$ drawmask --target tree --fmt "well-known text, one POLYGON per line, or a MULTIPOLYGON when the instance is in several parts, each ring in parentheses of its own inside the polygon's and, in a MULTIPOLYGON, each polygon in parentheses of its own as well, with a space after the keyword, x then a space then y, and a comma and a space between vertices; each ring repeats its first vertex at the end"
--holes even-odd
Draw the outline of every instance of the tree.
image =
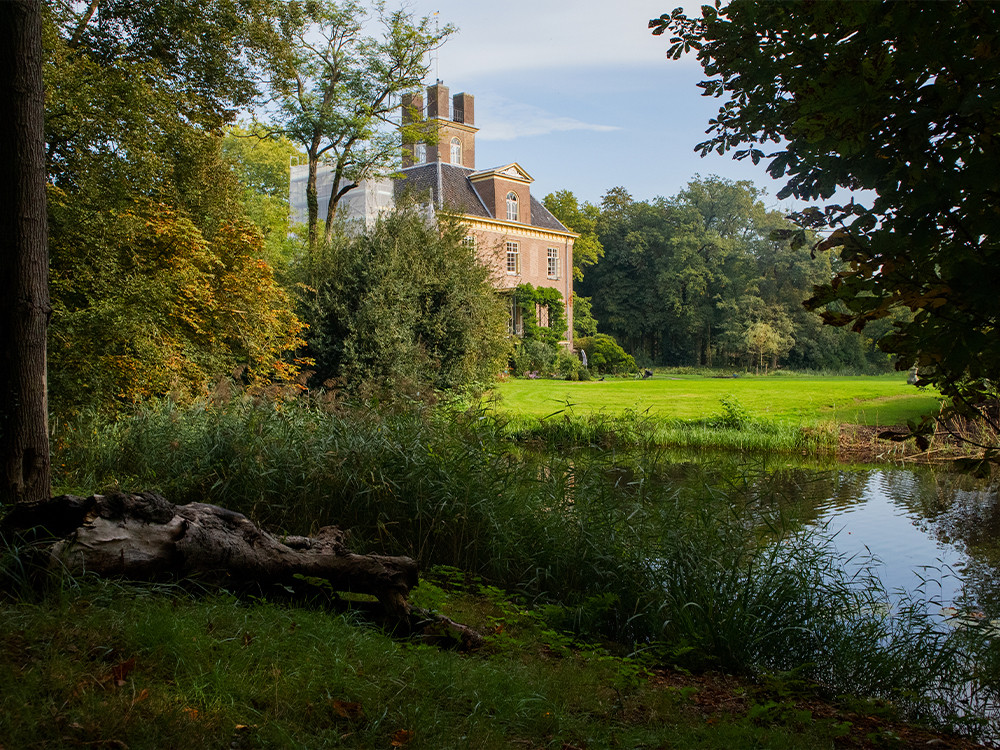
POLYGON ((46 373, 46 329, 50 311, 47 284, 47 256, 41 6, 39 0, 15 0, 0 3, 0 94, 9 107, 7 116, 0 118, 0 235, 3 245, 0 254, 0 349, 4 353, 0 369, 0 466, 3 473, 0 482, 0 504, 42 501, 50 496, 50 461, 48 437, 46 373))
POLYGON ((196 0, 191 3, 137 3, 109 0, 85 6, 64 3, 50 8, 43 19, 49 195, 50 268, 53 311, 49 355, 51 405, 56 413, 87 405, 110 407, 169 392, 190 394, 239 367, 255 382, 294 374, 295 362, 284 358, 301 344, 290 298, 274 281, 259 234, 247 224, 246 194, 224 153, 219 123, 256 98, 255 69, 244 61, 275 48, 274 34, 265 33, 271 21, 269 0, 196 0))
POLYGON ((996 401, 1000 375, 997 290, 1000 280, 1000 137, 1000 7, 996 3, 844 1, 818 3, 735 0, 723 8, 704 6, 700 17, 689 18, 679 9, 649 22, 655 34, 671 31, 670 58, 695 50, 708 78, 700 84, 706 95, 724 99, 717 117, 710 122, 709 139, 697 146, 701 153, 734 151, 734 158, 769 159, 768 172, 787 181, 779 196, 812 201, 830 199, 838 187, 858 191, 850 204, 807 209, 796 217, 801 229, 788 234, 799 244, 807 243, 806 228, 827 232, 814 248, 839 251, 845 263, 828 282, 819 285, 807 305, 823 311, 825 322, 861 330, 871 322, 889 319, 902 307, 914 313, 895 320, 892 333, 879 339, 879 347, 895 356, 898 369, 920 365, 921 383, 937 385, 960 411, 996 401))
MULTIPOLYGON (((387 12, 383 1, 374 2, 371 12, 354 0, 310 0, 291 3, 288 30, 289 54, 275 59, 271 88, 279 108, 277 128, 306 151, 309 169, 306 188, 309 248, 314 253, 319 239, 318 167, 331 165, 333 190, 325 212, 325 242, 331 243, 339 201, 364 180, 380 177, 396 166, 401 152, 399 126, 392 118, 400 110, 402 94, 418 89, 429 70, 428 54, 456 30, 450 25, 438 28, 429 16, 418 19, 403 10, 387 12), (364 28, 375 20, 381 27, 381 36, 368 36, 364 28)), ((418 124, 409 125, 403 139, 414 141, 427 136, 418 124)))
POLYGON ((398 393, 456 389, 490 381, 506 364, 509 348, 507 303, 491 285, 489 269, 476 261, 464 242, 468 230, 455 218, 439 214, 437 225, 428 224, 425 214, 416 205, 405 205, 379 217, 374 226, 358 234, 336 235, 334 244, 315 259, 325 277, 316 284, 313 296, 305 301, 303 316, 310 325, 308 336, 309 352, 315 358, 317 380, 338 379, 345 387, 398 393))
POLYGON ((222 143, 222 154, 232 165, 237 177, 244 188, 242 200, 246 214, 260 229, 264 237, 265 258, 276 269, 285 270, 299 246, 298 239, 291 234, 291 220, 289 202, 289 164, 292 157, 301 156, 301 152, 288 139, 267 134, 261 125, 255 123, 248 126, 237 124, 227 128, 222 143))

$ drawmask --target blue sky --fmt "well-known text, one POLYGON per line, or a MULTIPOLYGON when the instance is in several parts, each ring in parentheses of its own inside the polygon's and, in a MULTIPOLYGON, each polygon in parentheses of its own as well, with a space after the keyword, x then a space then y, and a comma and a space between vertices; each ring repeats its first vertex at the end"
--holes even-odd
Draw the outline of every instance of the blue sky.
POLYGON ((648 20, 676 7, 678 0, 505 0, 500 4, 468 0, 409 0, 405 6, 418 15, 437 13, 441 23, 458 25, 459 31, 438 51, 429 83, 438 75, 454 94, 463 90, 476 96, 477 167, 485 168, 517 161, 536 179, 531 191, 540 197, 559 189, 571 189, 579 199, 596 203, 609 188, 622 185, 638 200, 677 194, 696 173, 750 180, 768 192, 767 205, 778 207, 776 194, 781 184, 767 176, 763 163, 757 166, 716 154, 702 159, 692 149, 703 140, 709 119, 718 111, 718 101, 703 97, 696 85, 704 76, 694 56, 677 61, 666 60, 667 39, 650 35, 648 20))

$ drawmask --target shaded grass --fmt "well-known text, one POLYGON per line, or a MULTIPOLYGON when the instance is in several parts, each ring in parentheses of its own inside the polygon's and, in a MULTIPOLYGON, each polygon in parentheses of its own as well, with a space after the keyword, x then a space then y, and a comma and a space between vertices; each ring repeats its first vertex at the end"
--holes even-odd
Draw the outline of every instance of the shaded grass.
POLYGON ((516 637, 493 635, 485 653, 469 657, 391 640, 344 617, 306 609, 290 609, 263 602, 242 602, 220 595, 194 599, 177 592, 87 582, 77 590, 31 606, 0 599, 0 670, 5 682, 0 697, 0 743, 5 747, 253 748, 378 747, 442 748, 579 747, 822 748, 851 733, 851 723, 838 716, 822 717, 753 695, 748 684, 745 710, 705 712, 699 705, 701 688, 665 686, 635 660, 612 657, 600 649, 563 647, 508 611, 493 619, 490 608, 511 606, 494 597, 484 602, 458 596, 459 606, 510 626, 516 637))

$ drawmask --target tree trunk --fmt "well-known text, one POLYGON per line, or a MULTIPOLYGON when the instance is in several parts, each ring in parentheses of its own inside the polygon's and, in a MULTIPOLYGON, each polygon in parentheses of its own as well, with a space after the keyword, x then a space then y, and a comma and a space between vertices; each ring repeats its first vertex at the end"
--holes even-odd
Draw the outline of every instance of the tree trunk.
POLYGON ((342 187, 340 185, 342 178, 343 170, 338 167, 335 172, 332 181, 331 196, 327 208, 324 239, 328 246, 332 243, 334 227, 341 199, 349 192, 359 187, 359 182, 352 182, 342 187))
POLYGON ((318 158, 311 149, 308 154, 308 176, 306 189, 307 209, 307 217, 308 247, 310 262, 314 259, 318 241, 318 188, 317 184, 318 170, 318 158))
POLYGON ((5 0, 0 3, 0 101, 7 102, 8 115, 0 118, 0 319, 0 465, 0 504, 40 501, 50 496, 50 464, 47 419, 46 359, 46 330, 51 310, 48 293, 46 185, 40 0, 5 0))

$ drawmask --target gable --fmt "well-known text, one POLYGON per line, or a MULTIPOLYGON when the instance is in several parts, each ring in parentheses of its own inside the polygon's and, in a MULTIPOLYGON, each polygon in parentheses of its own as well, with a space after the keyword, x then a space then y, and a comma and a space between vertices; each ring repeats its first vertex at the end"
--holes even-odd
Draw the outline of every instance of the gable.
POLYGON ((535 180, 518 164, 515 162, 507 165, 486 170, 475 172, 468 177, 473 182, 475 182, 486 179, 502 178, 529 184, 535 180))

